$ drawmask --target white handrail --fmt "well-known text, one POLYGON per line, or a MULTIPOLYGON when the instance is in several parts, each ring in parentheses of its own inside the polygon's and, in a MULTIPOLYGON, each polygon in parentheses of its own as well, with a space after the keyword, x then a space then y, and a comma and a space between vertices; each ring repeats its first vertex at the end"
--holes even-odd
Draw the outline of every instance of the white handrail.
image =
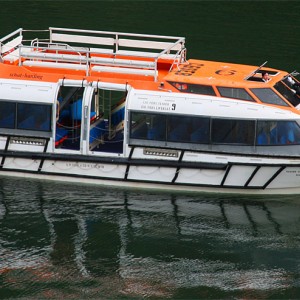
POLYGON ((2 43, 11 37, 19 33, 21 36, 22 34, 23 29, 21 28, 20 28, 11 33, 0 39, 0 43, 2 43))
MULTIPOLYGON (((6 41, 18 34, 19 36, 13 39, 17 42, 20 37, 22 42, 22 30, 24 29, 20 28, 11 33, 0 39, 0 55, 1 57, 3 53, 2 52, 3 47, 5 47, 5 45, 8 45, 10 44, 10 41, 9 41, 5 44, 3 43, 6 41)), ((13 47, 14 49, 14 44, 13 47)))
POLYGON ((138 37, 152 38, 171 39, 177 40, 181 39, 185 40, 185 38, 184 37, 168 36, 159 35, 141 34, 129 33, 121 32, 103 31, 87 30, 79 29, 61 28, 53 27, 49 27, 50 34, 51 36, 51 32, 55 30, 60 31, 73 32, 90 33, 95 34, 114 35, 118 35, 123 36, 123 35, 127 36, 138 37))
MULTIPOLYGON (((90 30, 54 27, 50 27, 46 30, 24 30, 20 28, 0 39, 0 55, 4 45, 14 46, 20 40, 14 49, 14 61, 19 58, 19 65, 23 64, 23 58, 33 61, 40 60, 40 65, 48 65, 54 67, 54 63, 61 64, 57 68, 68 65, 67 62, 85 64, 87 76, 92 69, 91 68, 94 64, 96 70, 110 70, 106 67, 113 67, 112 71, 140 73, 153 75, 155 81, 157 80, 158 68, 158 61, 162 59, 166 59, 170 61, 172 70, 173 65, 177 63, 177 66, 185 60, 185 38, 183 37, 119 32, 90 30), (24 40, 22 34, 25 32, 49 32, 49 38, 45 40, 43 35, 32 40, 24 40), (101 53, 111 55, 107 58, 98 58, 101 53), (24 45, 23 42, 29 42, 31 46, 24 45), (12 42, 8 41, 11 37, 15 37, 12 42), (125 55, 133 58, 131 59, 125 59, 125 55), (147 58, 144 60, 136 59, 142 57, 147 58), (81 43, 84 47, 77 47, 81 43), (22 36, 16 38, 16 34, 22 36), (6 44, 2 43, 8 40, 6 44), (134 63, 135 58, 137 63, 134 63)), ((28 65, 33 65, 32 63, 24 61, 28 65)))

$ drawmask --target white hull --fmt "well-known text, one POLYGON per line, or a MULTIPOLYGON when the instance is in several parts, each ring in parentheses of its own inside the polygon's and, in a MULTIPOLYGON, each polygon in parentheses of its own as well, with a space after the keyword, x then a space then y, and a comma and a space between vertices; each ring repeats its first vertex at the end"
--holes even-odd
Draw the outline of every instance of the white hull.
POLYGON ((19 158, 7 157, 2 168, 0 174, 4 176, 10 176, 67 182, 97 184, 108 186, 163 190, 199 192, 234 193, 249 194, 296 194, 300 193, 300 165, 294 165, 279 164, 269 165, 265 160, 265 165, 261 163, 256 165, 239 162, 232 163, 223 168, 214 169, 212 168, 186 168, 170 167, 161 167, 156 165, 152 166, 142 165, 126 164, 95 162, 85 162, 57 160, 50 160, 19 158))

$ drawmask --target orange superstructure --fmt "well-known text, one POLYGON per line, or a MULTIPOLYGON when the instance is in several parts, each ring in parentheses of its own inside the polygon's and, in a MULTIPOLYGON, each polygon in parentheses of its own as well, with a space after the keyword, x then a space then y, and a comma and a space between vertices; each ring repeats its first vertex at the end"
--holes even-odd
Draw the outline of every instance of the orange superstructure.
MULTIPOLYGON (((283 82, 284 87, 277 88, 281 81, 290 75, 286 72, 266 67, 266 63, 258 67, 247 65, 191 59, 186 60, 185 39, 180 37, 171 37, 82 30, 57 28, 49 28, 50 37, 46 39, 33 39, 26 46, 23 35, 28 32, 21 29, 14 32, 1 40, 2 45, 1 49, 2 65, 0 69, 0 78, 56 82, 62 79, 110 82, 129 85, 137 89, 195 93, 230 98, 252 101, 269 105, 279 105, 283 109, 289 109, 296 113, 298 113, 299 91, 295 97, 280 91, 284 89, 295 91, 287 82, 283 82), (271 93, 270 99, 265 100, 266 95, 257 94, 255 89, 269 89, 271 93), (262 76, 265 72, 269 74, 270 79, 266 82, 262 81, 262 76), (230 89, 224 93, 225 89, 230 89)), ((293 78, 295 84, 299 83, 293 78)))

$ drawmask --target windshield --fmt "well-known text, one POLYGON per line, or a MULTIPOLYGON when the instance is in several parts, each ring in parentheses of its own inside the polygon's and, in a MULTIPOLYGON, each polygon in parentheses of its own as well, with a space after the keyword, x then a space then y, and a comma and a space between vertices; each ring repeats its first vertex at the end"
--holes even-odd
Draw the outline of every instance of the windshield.
POLYGON ((299 105, 300 103, 300 86, 299 82, 298 82, 290 76, 288 76, 281 81, 275 84, 274 88, 295 107, 299 105))
POLYGON ((270 88, 254 88, 250 89, 261 102, 265 103, 278 105, 283 106, 288 106, 288 104, 282 99, 270 88))

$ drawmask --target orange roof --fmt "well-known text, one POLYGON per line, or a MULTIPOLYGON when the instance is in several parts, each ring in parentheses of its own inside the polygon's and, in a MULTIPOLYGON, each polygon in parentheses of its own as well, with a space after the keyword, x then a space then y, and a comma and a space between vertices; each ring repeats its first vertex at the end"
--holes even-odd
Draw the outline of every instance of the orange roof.
MULTIPOLYGON (((271 75, 271 80, 267 83, 260 81, 246 80, 259 67, 255 66, 220 62, 191 59, 184 65, 180 65, 180 69, 174 68, 164 79, 168 81, 183 82, 196 84, 211 85, 234 87, 260 87, 274 85, 274 83, 282 79, 281 78, 288 73, 265 67, 261 68, 260 71, 266 71, 275 75, 271 75)), ((255 77, 259 80, 262 75, 257 73, 255 77)))

